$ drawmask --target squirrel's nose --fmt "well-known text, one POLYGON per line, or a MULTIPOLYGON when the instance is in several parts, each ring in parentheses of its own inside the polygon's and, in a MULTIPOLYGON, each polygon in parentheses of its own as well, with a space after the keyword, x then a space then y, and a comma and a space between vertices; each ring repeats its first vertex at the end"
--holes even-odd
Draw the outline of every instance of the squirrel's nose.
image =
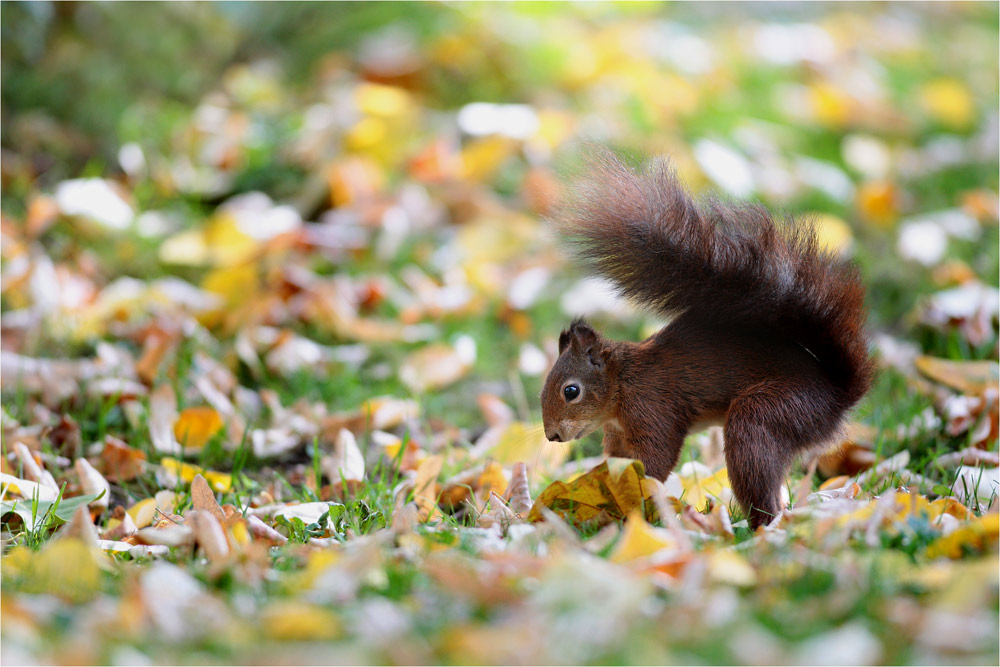
POLYGON ((555 431, 554 432, 545 434, 549 441, 561 442, 562 440, 560 434, 555 431))

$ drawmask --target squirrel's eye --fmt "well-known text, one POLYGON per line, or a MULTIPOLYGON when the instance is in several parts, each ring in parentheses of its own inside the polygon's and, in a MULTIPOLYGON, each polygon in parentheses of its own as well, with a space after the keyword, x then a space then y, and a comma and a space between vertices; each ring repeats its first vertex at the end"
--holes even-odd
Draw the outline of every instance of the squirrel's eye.
POLYGON ((564 391, 564 395, 567 401, 572 401, 580 395, 580 388, 576 385, 572 384, 566 386, 563 391, 564 391))

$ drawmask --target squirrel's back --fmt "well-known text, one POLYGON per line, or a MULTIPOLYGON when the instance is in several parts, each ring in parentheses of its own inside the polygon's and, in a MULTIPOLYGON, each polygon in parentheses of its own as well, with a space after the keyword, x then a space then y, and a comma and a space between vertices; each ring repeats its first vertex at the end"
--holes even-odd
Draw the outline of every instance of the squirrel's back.
POLYGON ((873 372, 865 331, 864 289, 854 268, 819 248, 812 226, 776 220, 764 207, 754 204, 728 204, 712 198, 696 204, 678 182, 667 161, 656 161, 640 172, 632 170, 611 153, 601 151, 592 158, 589 171, 573 185, 554 219, 576 254, 593 271, 610 279, 623 295, 657 311, 697 319, 711 326, 753 327, 799 343, 815 356, 839 392, 844 409, 856 403, 870 387, 873 372))

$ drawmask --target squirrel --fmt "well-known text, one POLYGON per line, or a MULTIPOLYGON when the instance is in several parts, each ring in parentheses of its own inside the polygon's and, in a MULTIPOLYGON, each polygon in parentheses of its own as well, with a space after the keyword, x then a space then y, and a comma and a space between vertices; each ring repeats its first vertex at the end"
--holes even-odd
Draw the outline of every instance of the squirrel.
POLYGON ((797 455, 831 442, 841 430, 845 415, 870 388, 875 368, 868 352, 864 290, 856 268, 820 248, 813 227, 775 219, 762 205, 707 199, 698 204, 687 194, 667 161, 659 159, 636 172, 606 150, 591 157, 589 174, 577 180, 552 217, 553 224, 585 268, 610 280, 623 296, 671 319, 665 327, 641 343, 606 339, 580 318, 559 335, 558 355, 540 394, 546 439, 568 443, 603 427, 605 455, 640 459, 648 475, 664 480, 676 465, 687 433, 715 424, 723 425, 725 459, 732 489, 753 530, 780 514, 780 491, 788 469, 797 455))

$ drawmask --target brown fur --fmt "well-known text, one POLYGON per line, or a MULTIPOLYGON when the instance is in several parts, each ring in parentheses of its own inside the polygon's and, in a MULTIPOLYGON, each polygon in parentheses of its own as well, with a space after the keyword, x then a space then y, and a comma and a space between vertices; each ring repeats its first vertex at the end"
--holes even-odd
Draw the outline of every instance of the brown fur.
POLYGON ((733 490, 755 528, 778 513, 781 483, 794 456, 834 436, 845 414, 869 389, 873 372, 865 332, 864 291, 853 269, 819 250, 811 227, 776 222, 762 206, 723 204, 713 200, 699 207, 681 188, 666 163, 660 162, 639 175, 605 152, 599 154, 588 177, 579 184, 555 221, 582 261, 617 284, 622 294, 676 319, 641 344, 606 339, 577 319, 560 337, 560 355, 546 381, 541 398, 546 435, 551 440, 572 440, 603 426, 606 454, 641 459, 650 475, 664 479, 676 465, 684 438, 693 425, 720 418, 723 422, 727 465, 733 490), (582 387, 581 396, 567 402, 562 389, 573 380, 582 387))

